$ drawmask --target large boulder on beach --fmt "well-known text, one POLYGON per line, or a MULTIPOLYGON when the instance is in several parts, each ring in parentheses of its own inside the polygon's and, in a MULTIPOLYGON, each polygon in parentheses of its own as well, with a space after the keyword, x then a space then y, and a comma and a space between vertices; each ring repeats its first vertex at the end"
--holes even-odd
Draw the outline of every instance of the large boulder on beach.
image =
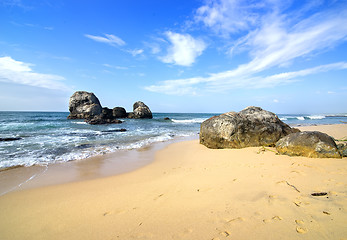
POLYGON ((250 106, 239 112, 229 112, 210 118, 202 123, 200 129, 200 143, 210 148, 218 149, 223 148, 238 148, 262 146, 274 146, 278 140, 287 135, 294 132, 298 132, 300 130, 292 128, 283 122, 273 113, 262 109, 259 107, 250 106))
POLYGON ((337 147, 342 157, 347 157, 347 143, 345 142, 343 143, 339 143, 338 142, 337 147))
POLYGON ((147 118, 151 119, 152 117, 152 113, 148 106, 142 102, 140 101, 138 101, 133 104, 133 112, 128 114, 128 118, 136 118, 134 119, 143 118, 147 118))
POLYGON ((333 138, 324 133, 316 131, 312 132, 306 131, 304 132, 292 133, 281 139, 276 143, 276 147, 277 151, 281 154, 292 156, 301 156, 313 158, 341 158, 339 151, 335 142, 333 138))
POLYGON ((88 119, 101 114, 102 110, 102 107, 98 99, 94 94, 94 93, 83 91, 77 91, 70 97, 69 106, 70 116, 69 114, 68 119, 88 119))

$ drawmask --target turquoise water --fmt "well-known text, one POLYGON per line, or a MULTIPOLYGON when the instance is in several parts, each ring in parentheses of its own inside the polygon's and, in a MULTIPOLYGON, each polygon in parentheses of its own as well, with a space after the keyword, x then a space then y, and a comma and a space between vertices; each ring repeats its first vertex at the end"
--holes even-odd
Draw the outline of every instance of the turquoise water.
MULTIPOLYGON (((198 138, 198 134, 201 123, 210 117, 219 114, 195 113, 153 113, 153 119, 124 119, 123 124, 99 125, 88 125, 82 120, 67 120, 68 112, 0 112, 0 138, 17 137, 23 138, 21 140, 5 142, 0 142, 0 168, 22 165, 27 166, 36 165, 45 165, 57 162, 64 162, 74 160, 82 159, 93 156, 126 149, 140 148, 157 142, 168 141, 175 138, 194 137, 198 138), (112 132, 112 130, 122 129, 126 129, 126 132, 112 132), (163 120, 168 116, 171 120, 163 120)), ((342 121, 347 122, 347 114, 333 115, 308 115, 302 114, 292 115, 280 114, 278 117, 291 126, 302 125, 329 124, 338 124, 342 121)))

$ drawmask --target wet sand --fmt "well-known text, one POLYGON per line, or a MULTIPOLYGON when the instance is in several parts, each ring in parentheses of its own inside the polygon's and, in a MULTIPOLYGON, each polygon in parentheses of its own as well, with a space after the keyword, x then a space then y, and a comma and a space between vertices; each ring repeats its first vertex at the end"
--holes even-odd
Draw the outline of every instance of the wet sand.
MULTIPOLYGON (((11 192, 0 197, 0 239, 161 239, 216 239, 347 239, 347 190, 347 158, 337 159, 318 159, 277 155, 270 149, 263 151, 259 148, 212 150, 201 145, 196 140, 172 144, 156 152, 154 161, 136 170, 118 175, 43 187, 11 192), (327 192, 326 196, 311 196, 316 192, 327 192)), ((339 139, 347 138, 347 125, 329 125, 300 128, 302 130, 319 130, 339 139)))
MULTIPOLYGON (((154 161, 155 153, 171 143, 182 141, 182 138, 176 138, 170 142, 160 142, 138 149, 126 150, 122 150, 112 153, 91 157, 87 159, 58 163, 45 166, 17 167, 6 170, 0 171, 0 196, 1 196, 9 192, 66 183, 72 182, 89 180, 122 174, 132 171, 145 166, 154 161)), ((198 135, 189 137, 190 140, 198 138, 198 135)))

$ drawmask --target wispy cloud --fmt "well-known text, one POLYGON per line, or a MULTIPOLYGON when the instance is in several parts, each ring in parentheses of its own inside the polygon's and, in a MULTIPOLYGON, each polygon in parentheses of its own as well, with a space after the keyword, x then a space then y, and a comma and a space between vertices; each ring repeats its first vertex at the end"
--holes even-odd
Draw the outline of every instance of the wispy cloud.
MULTIPOLYGON (((265 88, 295 81, 299 78, 320 72, 346 69, 346 62, 342 62, 330 64, 322 64, 318 66, 298 71, 284 72, 282 68, 289 65, 298 58, 304 58, 332 48, 347 39, 347 26, 344 22, 347 18, 347 8, 336 8, 309 15, 299 15, 296 19, 292 19, 290 14, 281 12, 284 7, 275 1, 264 1, 252 7, 244 6, 247 14, 238 18, 228 12, 229 9, 231 12, 240 11, 233 8, 244 5, 243 1, 222 1, 208 1, 209 5, 204 6, 197 11, 197 19, 205 25, 221 33, 223 38, 232 34, 234 37, 232 51, 247 51, 250 57, 250 61, 228 71, 210 74, 209 76, 163 81, 145 88, 150 91, 172 94, 185 94, 207 91, 224 91, 237 88, 265 88), (254 14, 254 8, 260 8, 271 2, 273 11, 266 12, 259 16, 254 14), (279 73, 269 76, 264 72, 270 69, 279 73), (234 23, 247 17, 244 25, 234 23)), ((305 5, 305 11, 311 7, 319 5, 315 4, 311 6, 305 5)))
POLYGON ((33 8, 28 6, 27 6, 23 4, 22 0, 2 0, 1 2, 0 0, 0 5, 11 7, 18 7, 28 10, 33 8))
POLYGON ((216 74, 212 74, 208 77, 199 77, 183 79, 161 81, 159 84, 145 87, 145 90, 172 95, 195 95, 203 89, 206 91, 217 92, 221 92, 233 89, 238 89, 242 88, 247 89, 268 88, 296 81, 302 77, 328 71, 347 69, 347 62, 339 62, 337 63, 323 65, 298 71, 280 73, 264 77, 244 74, 238 75, 238 73, 233 71, 228 71, 216 74))
POLYGON ((236 33, 242 31, 248 30, 259 21, 259 15, 254 12, 264 6, 258 1, 246 1, 224 0, 219 1, 209 1, 204 5, 197 9, 195 17, 195 21, 201 22, 205 25, 210 28, 216 33, 226 37, 231 33, 236 33))
POLYGON ((136 57, 137 55, 141 55, 144 51, 143 49, 134 49, 130 50, 124 50, 129 53, 133 56, 136 57))
POLYGON ((112 46, 123 46, 127 43, 120 38, 114 35, 110 34, 104 34, 104 36, 98 36, 86 34, 84 36, 95 41, 108 44, 112 46))
POLYGON ((67 91, 71 91, 71 88, 63 83, 65 79, 64 77, 58 75, 39 73, 33 71, 31 67, 34 65, 27 63, 15 60, 8 56, 4 57, 0 57, 0 82, 6 82, 38 87, 57 90, 67 91))
POLYGON ((127 70, 128 68, 128 67, 113 65, 107 64, 103 64, 103 66, 110 68, 116 69, 119 70, 127 70))
POLYGON ((50 26, 44 26, 36 24, 28 23, 24 23, 24 24, 13 21, 10 21, 11 24, 18 27, 25 27, 34 28, 47 30, 51 31, 54 30, 54 27, 50 26))
POLYGON ((191 66, 195 61, 198 56, 200 56, 207 46, 203 40, 194 38, 188 34, 183 34, 175 33, 168 30, 165 34, 171 44, 168 49, 167 54, 168 55, 158 58, 162 61, 166 63, 172 63, 176 65, 187 66, 191 66))

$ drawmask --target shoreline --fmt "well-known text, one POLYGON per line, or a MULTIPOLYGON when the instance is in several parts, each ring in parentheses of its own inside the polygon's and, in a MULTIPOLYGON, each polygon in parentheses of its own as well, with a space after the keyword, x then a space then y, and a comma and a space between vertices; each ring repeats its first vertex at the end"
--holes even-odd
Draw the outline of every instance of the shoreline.
POLYGON ((115 152, 90 157, 85 159, 54 163, 46 166, 36 165, 27 167, 23 166, 14 166, 0 172, 0 197, 13 191, 17 191, 48 186, 95 179, 124 174, 138 169, 144 167, 154 161, 155 153, 160 150, 173 143, 184 141, 187 141, 198 138, 198 134, 197 136, 180 137, 172 139, 168 141, 160 142, 156 142, 141 148, 120 150, 115 152))
MULTIPOLYGON (((196 139, 168 144, 156 151, 153 161, 136 170, 117 175, 77 181, 10 192, 0 197, 0 210, 5 218, 0 218, 0 239, 158 239, 202 240, 219 239, 344 239, 347 235, 345 224, 347 220, 347 164, 347 158, 337 159, 320 159, 277 155, 271 151, 259 151, 259 147, 239 149, 207 149, 196 139), (317 197, 310 195, 316 192, 327 192, 327 196, 317 197)), ((303 130, 320 130, 338 139, 347 136, 347 125, 305 126, 303 130)))
MULTIPOLYGON (((198 136, 192 136, 175 138, 168 141, 160 142, 156 142, 138 149, 126 149, 82 159, 65 162, 60 162, 47 165, 48 166, 35 165, 27 167, 25 166, 14 166, 0 170, 0 196, 4 195, 10 192, 47 186, 94 179, 118 175, 133 171, 152 163, 154 160, 156 152, 174 143, 184 141, 188 141, 200 138, 198 136), (141 159, 141 161, 134 161, 134 159, 141 159)), ((330 126, 346 126, 346 124, 324 124, 322 125, 316 125, 294 126, 302 131, 321 131, 333 136, 337 142, 343 138, 347 139, 347 136, 337 129, 332 130, 330 126)))
MULTIPOLYGON (((152 163, 154 160, 156 152, 173 143, 184 141, 188 141, 199 138, 198 134, 197 136, 192 136, 175 138, 168 141, 160 142, 156 142, 138 149, 126 149, 82 159, 65 162, 60 162, 47 165, 48 166, 35 165, 27 167, 25 166, 14 166, 0 170, 0 196, 4 195, 10 192, 47 186, 94 179, 118 175, 133 171, 152 163), (141 161, 133 161, 136 159, 141 159, 141 161)), ((325 124, 321 125, 293 126, 303 131, 321 131, 333 136, 337 142, 343 138, 347 139, 347 136, 337 129, 332 130, 331 126, 346 126, 346 124, 325 124)))

